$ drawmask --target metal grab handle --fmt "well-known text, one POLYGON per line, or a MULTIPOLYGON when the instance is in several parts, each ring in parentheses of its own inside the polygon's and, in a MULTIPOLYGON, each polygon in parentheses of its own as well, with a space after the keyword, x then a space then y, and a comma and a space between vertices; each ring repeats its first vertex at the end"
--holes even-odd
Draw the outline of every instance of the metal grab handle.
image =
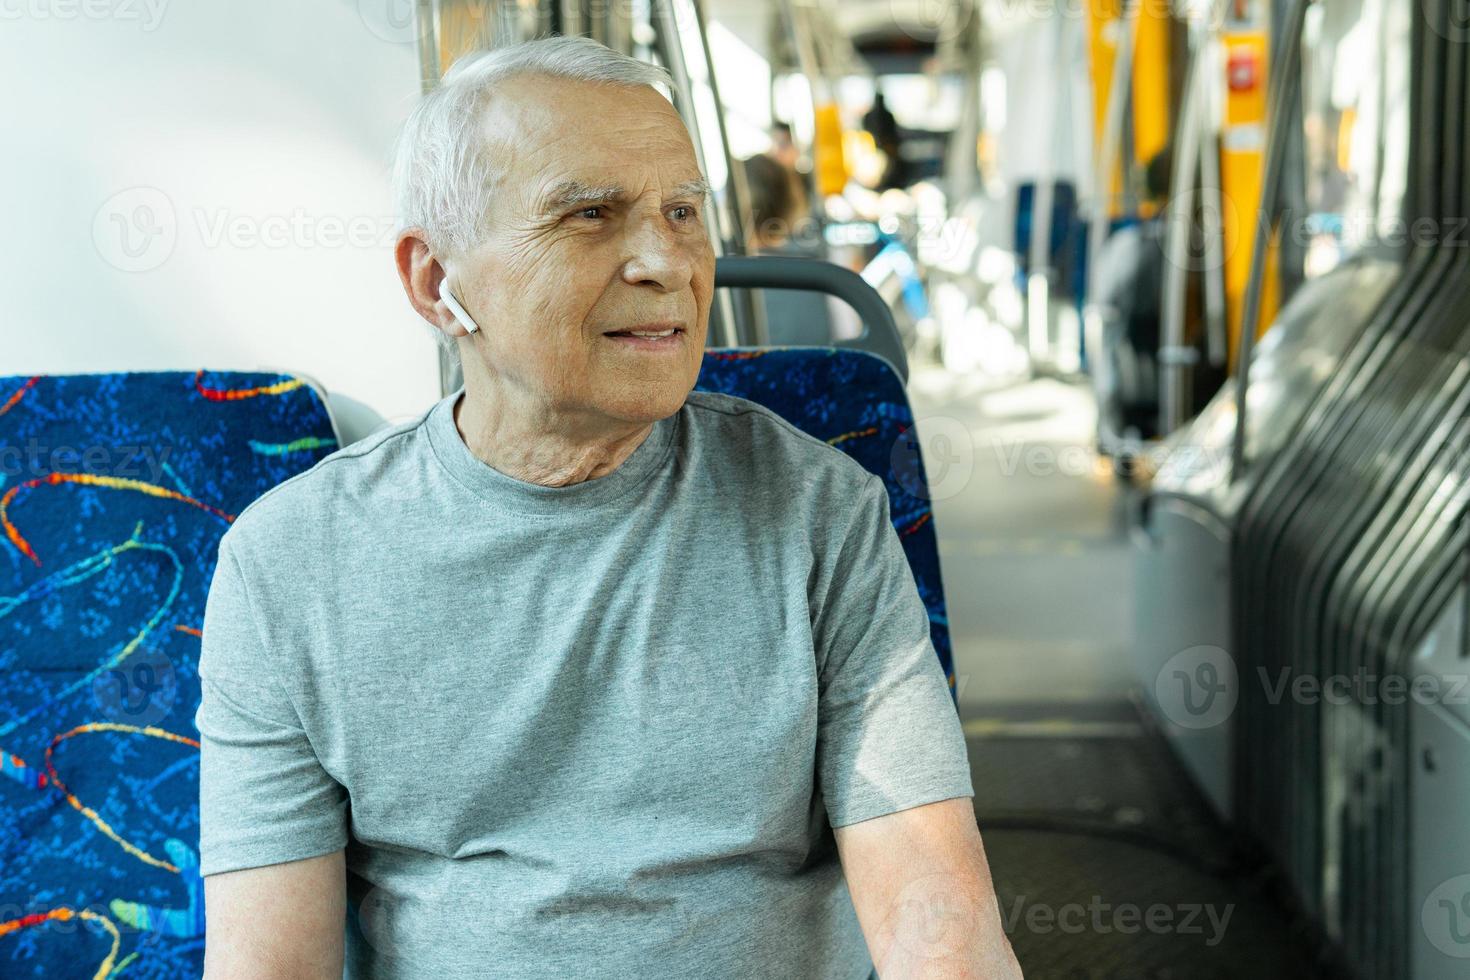
POLYGON ((1256 224, 1250 270, 1242 306, 1242 315, 1236 367, 1236 426, 1232 445, 1230 482, 1234 483, 1244 473, 1251 358, 1253 354, 1262 305, 1262 297, 1269 249, 1280 210, 1281 193, 1285 175, 1286 149, 1283 144, 1296 118, 1287 115, 1288 103, 1300 97, 1301 49, 1309 0, 1293 0, 1288 10, 1277 56, 1268 68, 1268 135, 1265 149, 1259 219, 1256 224))
POLYGON ((832 341, 830 346, 863 350, 876 355, 889 362, 904 383, 909 379, 906 353, 892 313, 885 301, 861 276, 843 267, 818 259, 766 256, 723 256, 716 259, 715 286, 719 288, 788 289, 821 292, 844 301, 856 311, 863 324, 863 333, 855 338, 832 341))

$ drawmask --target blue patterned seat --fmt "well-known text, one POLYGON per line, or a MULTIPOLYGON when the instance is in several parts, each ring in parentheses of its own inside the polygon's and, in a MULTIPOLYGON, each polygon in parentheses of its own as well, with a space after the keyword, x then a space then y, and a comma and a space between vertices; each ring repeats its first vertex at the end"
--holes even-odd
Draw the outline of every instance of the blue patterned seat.
POLYGON ((933 644, 954 695, 955 687, 951 646, 927 479, 914 429, 914 419, 902 382, 888 362, 872 354, 849 349, 784 347, 707 351, 696 388, 748 398, 772 410, 807 433, 841 449, 883 480, 888 491, 891 515, 928 613, 933 644))
POLYGON ((0 379, 0 677, 0 918, 0 977, 196 978, 202 972, 204 913, 196 850, 198 841, 197 663, 200 625, 219 540, 233 515, 270 487, 313 464, 336 447, 329 415, 315 392, 296 378, 261 374, 148 373, 0 379))

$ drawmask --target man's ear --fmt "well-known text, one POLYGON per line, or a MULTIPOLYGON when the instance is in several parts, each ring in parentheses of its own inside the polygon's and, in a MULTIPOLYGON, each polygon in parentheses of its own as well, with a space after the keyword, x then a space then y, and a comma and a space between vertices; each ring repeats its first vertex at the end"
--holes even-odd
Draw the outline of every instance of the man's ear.
POLYGON ((423 235, 422 229, 410 228, 400 234, 395 245, 395 264, 408 299, 417 313, 433 326, 451 338, 466 337, 469 333, 440 298, 440 289, 446 273, 442 264, 436 259, 423 235))

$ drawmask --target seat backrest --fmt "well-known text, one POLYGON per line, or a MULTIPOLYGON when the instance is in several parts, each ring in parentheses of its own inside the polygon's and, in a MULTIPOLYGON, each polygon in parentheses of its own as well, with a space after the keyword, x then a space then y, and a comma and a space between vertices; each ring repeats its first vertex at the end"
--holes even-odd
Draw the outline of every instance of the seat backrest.
POLYGON ((889 496, 891 516, 928 613, 933 644, 954 695, 955 683, 951 646, 927 479, 914 426, 914 418, 902 382, 886 359, 861 351, 823 347, 791 348, 707 350, 696 388, 743 397, 767 407, 803 431, 844 451, 884 481, 889 496))
POLYGON ((236 513, 269 488, 312 465, 337 447, 331 419, 318 393, 298 379, 276 375, 198 372, 0 378, 0 676, 0 929, 0 977, 106 977, 124 966, 128 976, 183 977, 202 973, 204 909, 198 866, 198 655, 205 600, 221 537, 236 513))

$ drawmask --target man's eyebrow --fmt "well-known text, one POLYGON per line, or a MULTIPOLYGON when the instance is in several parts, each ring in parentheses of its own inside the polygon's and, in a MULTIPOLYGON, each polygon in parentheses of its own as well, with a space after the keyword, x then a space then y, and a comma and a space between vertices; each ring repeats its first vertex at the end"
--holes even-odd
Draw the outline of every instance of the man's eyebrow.
POLYGON ((626 192, 621 186, 613 184, 593 184, 578 180, 573 179, 561 181, 548 190, 543 199, 545 203, 544 210, 548 212, 560 211, 580 205, 624 199, 626 192))
MULTIPOLYGON (((614 184, 597 184, 575 179, 567 179, 559 182, 551 187, 543 197, 545 212, 550 213, 566 211, 582 205, 626 200, 626 191, 622 186, 614 184)), ((671 197, 703 200, 710 192, 710 186, 703 177, 686 180, 673 188, 671 197)))
POLYGON ((677 185, 673 191, 673 197, 688 197, 698 199, 702 199, 709 195, 711 191, 709 183, 704 178, 696 178, 677 185))

